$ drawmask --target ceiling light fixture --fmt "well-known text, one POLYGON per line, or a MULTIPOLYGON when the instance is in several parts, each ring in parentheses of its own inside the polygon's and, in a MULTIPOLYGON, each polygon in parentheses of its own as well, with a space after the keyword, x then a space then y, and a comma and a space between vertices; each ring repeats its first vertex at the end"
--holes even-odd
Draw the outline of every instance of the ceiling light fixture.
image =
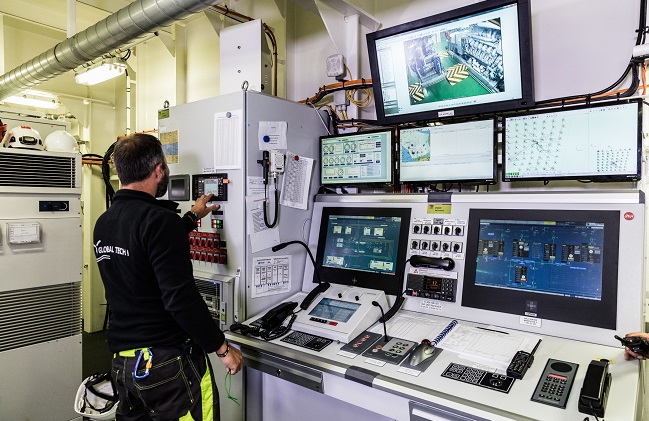
POLYGON ((56 109, 60 106, 57 96, 46 92, 28 89, 18 94, 4 99, 4 102, 14 104, 39 108, 50 109, 56 109))
POLYGON ((88 85, 88 86, 97 84, 124 74, 126 70, 126 64, 112 60, 108 61, 103 61, 99 63, 75 72, 75 79, 76 83, 81 84, 88 85))

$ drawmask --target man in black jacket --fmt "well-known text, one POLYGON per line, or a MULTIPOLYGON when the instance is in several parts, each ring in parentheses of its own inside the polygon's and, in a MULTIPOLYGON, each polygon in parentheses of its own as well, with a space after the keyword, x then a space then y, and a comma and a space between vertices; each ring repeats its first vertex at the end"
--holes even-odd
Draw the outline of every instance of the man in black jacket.
POLYGON ((120 140, 115 147, 113 159, 122 187, 115 195, 112 206, 98 219, 94 231, 94 248, 110 311, 110 323, 107 335, 109 347, 113 353, 112 374, 117 386, 120 401, 117 413, 117 420, 175 420, 184 417, 194 420, 220 420, 218 392, 207 353, 215 352, 231 375, 241 370, 242 358, 239 350, 230 346, 211 316, 194 282, 187 232, 196 227, 197 221, 219 206, 206 207, 212 195, 200 197, 182 219, 176 213, 177 203, 155 199, 165 194, 169 177, 169 170, 159 140, 152 135, 136 134, 120 140))

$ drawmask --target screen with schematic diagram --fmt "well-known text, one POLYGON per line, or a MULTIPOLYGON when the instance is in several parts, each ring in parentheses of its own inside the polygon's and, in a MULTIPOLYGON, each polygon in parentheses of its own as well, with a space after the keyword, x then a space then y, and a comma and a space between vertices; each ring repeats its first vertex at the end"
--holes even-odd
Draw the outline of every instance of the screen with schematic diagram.
POLYGON ((462 302, 463 306, 598 327, 615 328, 617 305, 617 286, 619 234, 619 211, 470 209, 462 302), (591 314, 599 314, 596 319, 591 314))
POLYGON ((376 130, 330 136, 324 136, 320 138, 321 169, 321 185, 339 186, 378 184, 386 185, 393 183, 393 160, 394 134, 392 129, 376 130))
POLYGON ((422 127, 400 129, 399 133, 400 143, 399 181, 403 183, 412 183, 465 182, 491 184, 496 182, 497 148, 497 141, 496 122, 493 118, 488 120, 471 121, 422 127))
POLYGON ((628 103, 619 103, 587 106, 537 112, 508 116, 504 118, 503 139, 503 181, 564 179, 600 181, 633 181, 641 178, 642 140, 642 101, 632 101, 628 103))
POLYGON ((406 254, 410 215, 411 210, 407 208, 337 207, 323 207, 316 259, 316 265, 322 279, 333 284, 351 285, 366 288, 381 290, 388 294, 396 295, 402 291, 402 280, 398 277, 402 272, 406 254))

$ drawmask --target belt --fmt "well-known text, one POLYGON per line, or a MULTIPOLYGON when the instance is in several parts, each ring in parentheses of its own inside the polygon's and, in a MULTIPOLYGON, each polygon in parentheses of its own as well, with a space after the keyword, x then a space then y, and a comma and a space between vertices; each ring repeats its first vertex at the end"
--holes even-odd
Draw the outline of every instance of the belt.
POLYGON ((141 351, 143 352, 143 356, 145 359, 149 359, 150 355, 149 351, 149 347, 143 347, 145 348, 140 348, 122 351, 119 352, 114 354, 114 357, 119 356, 117 355, 124 357, 136 357, 139 352, 141 351))

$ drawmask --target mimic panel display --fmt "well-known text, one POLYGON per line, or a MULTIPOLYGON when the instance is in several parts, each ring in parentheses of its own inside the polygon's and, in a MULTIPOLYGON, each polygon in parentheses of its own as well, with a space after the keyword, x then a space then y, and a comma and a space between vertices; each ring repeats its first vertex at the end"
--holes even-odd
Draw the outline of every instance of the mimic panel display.
POLYGON ((528 107, 533 105, 530 6, 527 0, 492 0, 471 5, 368 34, 367 39, 378 121, 391 124, 528 107))
POLYGON ((496 179, 497 149, 495 125, 495 119, 449 124, 444 124, 424 127, 401 129, 399 133, 400 139, 400 181, 404 183, 415 182, 425 182, 429 183, 444 182, 461 182, 494 183, 496 179))
POLYGON ((462 305, 477 308, 605 328, 614 329, 616 321, 619 223, 619 211, 523 210, 501 209, 472 209, 470 213, 462 305))
POLYGON ((352 185, 379 184, 391 184, 393 175, 392 167, 394 142, 392 129, 376 131, 371 131, 333 136, 320 137, 321 165, 321 185, 352 185))
POLYGON ((597 181, 629 181, 641 179, 641 102, 632 102, 602 106, 582 107, 575 109, 552 111, 505 117, 503 142, 504 148, 503 181, 561 179, 581 179, 597 181))
POLYGON ((399 275, 402 271, 407 250, 410 215, 411 210, 407 208, 336 207, 324 207, 322 211, 316 259, 316 265, 322 280, 334 284, 351 285, 383 291, 387 294, 395 295, 401 292, 403 282, 399 275))

